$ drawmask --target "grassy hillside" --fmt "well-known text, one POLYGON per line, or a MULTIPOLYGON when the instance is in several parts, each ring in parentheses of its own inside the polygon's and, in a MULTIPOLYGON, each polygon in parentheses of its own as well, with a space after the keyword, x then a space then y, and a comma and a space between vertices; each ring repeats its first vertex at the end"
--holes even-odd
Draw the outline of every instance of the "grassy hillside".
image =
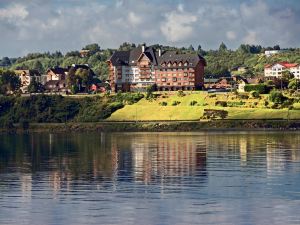
MULTIPOLYGON (((209 94, 206 92, 185 92, 185 96, 179 97, 176 92, 168 94, 166 93, 161 94, 154 100, 141 99, 138 103, 131 105, 127 105, 123 108, 118 110, 111 115, 107 120, 112 121, 127 121, 142 120, 146 121, 155 120, 199 120, 202 116, 205 109, 216 109, 228 111, 228 119, 300 119, 300 110, 276 109, 271 109, 272 103, 269 103, 268 100, 268 95, 261 95, 260 98, 250 98, 246 99, 242 96, 237 96, 233 93, 209 94), (227 102, 227 107, 223 107, 216 105, 216 102, 227 102), (165 106, 161 106, 164 101, 165 106), (177 105, 173 104, 177 101, 177 105), (264 105, 268 102, 268 106, 264 105), (192 101, 194 105, 191 105, 192 101)), ((296 102, 295 106, 298 106, 296 102)))

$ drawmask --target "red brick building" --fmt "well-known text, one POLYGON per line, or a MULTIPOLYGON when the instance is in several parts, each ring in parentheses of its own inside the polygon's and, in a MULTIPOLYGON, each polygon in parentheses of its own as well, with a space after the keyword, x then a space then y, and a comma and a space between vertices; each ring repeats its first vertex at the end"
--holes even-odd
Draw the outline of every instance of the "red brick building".
POLYGON ((201 89, 204 84, 204 68, 206 64, 205 60, 199 54, 180 54, 175 51, 165 51, 157 50, 151 47, 141 46, 129 51, 116 51, 108 61, 109 69, 109 78, 111 87, 113 91, 137 91, 135 90, 143 91, 148 86, 155 84, 157 85, 158 90, 190 90, 201 89))

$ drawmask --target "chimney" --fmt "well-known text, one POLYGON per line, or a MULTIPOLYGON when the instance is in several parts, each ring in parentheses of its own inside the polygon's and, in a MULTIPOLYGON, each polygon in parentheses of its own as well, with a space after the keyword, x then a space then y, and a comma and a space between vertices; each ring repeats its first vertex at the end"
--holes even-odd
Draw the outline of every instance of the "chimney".
POLYGON ((142 47, 142 52, 145 52, 145 44, 143 44, 142 47))
POLYGON ((158 54, 160 58, 161 56, 161 49, 158 49, 158 54))

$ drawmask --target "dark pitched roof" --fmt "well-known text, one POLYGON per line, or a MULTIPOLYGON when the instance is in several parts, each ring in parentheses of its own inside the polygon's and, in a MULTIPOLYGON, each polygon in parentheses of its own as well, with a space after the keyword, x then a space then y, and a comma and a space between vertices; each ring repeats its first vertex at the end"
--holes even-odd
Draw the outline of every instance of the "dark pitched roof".
POLYGON ((175 51, 167 51, 162 53, 161 57, 158 57, 158 64, 161 65, 162 63, 166 63, 170 62, 172 63, 177 62, 175 63, 184 62, 182 63, 188 62, 188 66, 194 67, 195 66, 196 66, 199 61, 203 61, 205 64, 206 66, 206 63, 203 57, 197 54, 179 54, 175 51))
MULTIPOLYGON (((153 47, 146 47, 144 53, 149 59, 153 64, 155 66, 159 66, 164 62, 168 63, 169 61, 174 62, 188 62, 190 67, 191 66, 196 66, 199 61, 203 61, 206 65, 204 58, 197 54, 179 54, 175 51, 169 51, 163 52, 160 57, 158 53, 153 47)), ((118 51, 114 52, 114 53, 109 60, 114 66, 121 66, 136 65, 137 61, 141 55, 142 53, 142 46, 138 46, 140 47, 135 48, 130 51, 118 51)))
POLYGON ((55 67, 53 68, 49 68, 47 72, 50 71, 51 71, 56 74, 63 74, 68 71, 68 69, 59 67, 55 67))

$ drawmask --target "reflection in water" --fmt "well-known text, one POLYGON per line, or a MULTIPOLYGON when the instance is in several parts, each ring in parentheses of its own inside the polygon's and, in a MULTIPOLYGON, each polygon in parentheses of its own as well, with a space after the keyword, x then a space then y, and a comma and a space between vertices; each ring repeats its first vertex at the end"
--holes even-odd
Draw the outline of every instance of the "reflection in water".
POLYGON ((299 188, 300 176, 300 133, 247 133, 111 133, 89 134, 53 134, 7 135, 0 136, 1 143, 0 156, 0 224, 84 224, 88 223, 121 224, 137 224, 142 219, 144 224, 189 224, 194 223, 231 224, 244 223, 248 224, 268 222, 268 224, 299 223, 300 216, 294 212, 300 205, 300 192, 299 188), (14 212, 10 211, 14 207, 14 212))

